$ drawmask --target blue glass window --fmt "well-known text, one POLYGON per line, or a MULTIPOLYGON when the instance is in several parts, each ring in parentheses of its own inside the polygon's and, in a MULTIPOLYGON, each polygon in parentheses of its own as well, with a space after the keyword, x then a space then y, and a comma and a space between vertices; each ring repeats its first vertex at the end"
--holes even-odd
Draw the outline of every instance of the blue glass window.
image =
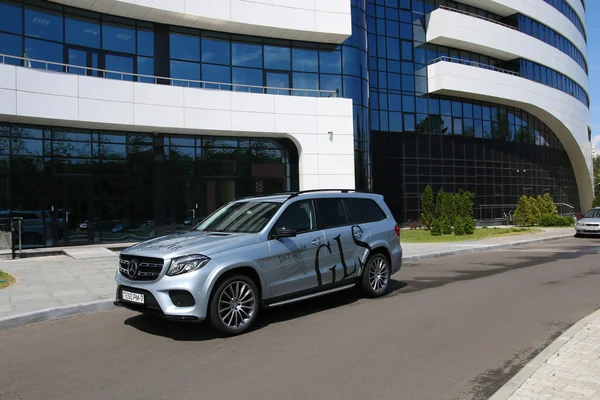
POLYGON ((402 104, 401 95, 391 94, 389 96, 388 94, 389 109, 393 111, 401 111, 402 109, 402 104))
POLYGON ((358 105, 362 104, 361 85, 361 79, 356 77, 348 76, 343 76, 343 85, 344 87, 343 96, 347 98, 351 98, 354 100, 354 104, 358 105))
POLYGON ((403 104, 403 111, 408 112, 414 113, 415 111, 415 98, 412 96, 403 96, 402 102, 403 104))
POLYGON ((305 72, 318 72, 318 53, 316 49, 302 48, 292 48, 292 67, 294 71, 305 72))
POLYGON ((229 65, 231 60, 230 43, 229 41, 214 38, 202 37, 202 62, 221 64, 229 65))
POLYGON ((141 55, 150 56, 154 56, 154 35, 153 31, 149 28, 148 29, 138 28, 137 33, 137 54, 141 55))
POLYGON ((400 112, 389 112, 389 130, 395 132, 402 132, 402 113, 400 112))
POLYGON ((405 131, 415 131, 415 115, 413 114, 404 114, 404 127, 405 131))
MULTIPOLYGON (((175 78, 185 80, 193 80, 200 81, 200 64, 192 62, 179 61, 175 60, 170 60, 170 74, 171 78, 175 78)), ((187 82, 179 81, 172 81, 172 85, 177 86, 188 86, 187 82)), ((189 85, 198 87, 201 85, 197 84, 198 85, 189 85)))
POLYGON ((22 23, 22 8, 21 4, 16 3, 9 1, 4 0, 0 0, 0 29, 8 32, 21 34, 23 30, 22 23))
MULTIPOLYGON (((202 66, 202 80, 208 82, 227 83, 231 83, 231 68, 226 66, 204 64, 202 66)), ((208 88, 226 90, 230 90, 230 85, 223 85, 205 84, 205 87, 208 88)))
MULTIPOLYGON (((22 38, 23 37, 9 34, 0 33, 0 53, 4 54, 11 55, 18 57, 22 57, 22 38)), ((21 59, 9 59, 7 58, 3 61, 7 64, 16 65, 21 65, 21 59)))
MULTIPOLYGON (((249 85, 254 86, 263 86, 263 72, 261 69, 241 68, 233 68, 232 70, 233 84, 249 85)), ((235 91, 251 92, 258 93, 263 93, 263 88, 233 87, 235 91)))
MULTIPOLYGON (((114 71, 123 72, 131 74, 134 72, 134 64, 133 57, 125 56, 121 56, 106 54, 105 57, 105 67, 107 70, 114 71)), ((134 76, 107 72, 106 77, 111 79, 115 79, 132 81, 134 76)))
POLYGON ((180 33, 176 33, 170 32, 170 57, 176 59, 192 61, 200 61, 200 40, 199 36, 188 35, 180 33))
POLYGON ((402 75, 402 89, 405 91, 415 92, 415 77, 412 75, 402 75))
POLYGON ((399 74, 392 73, 388 73, 387 77, 388 83, 388 89, 399 90, 397 91, 401 90, 401 75, 399 74))
POLYGON ((27 7, 25 10, 25 34, 32 37, 62 42, 63 38, 63 20, 62 15, 51 11, 27 7))
MULTIPOLYGON (((337 91, 339 95, 341 95, 342 89, 342 77, 338 75, 332 75, 320 74, 320 90, 326 90, 337 91)), ((322 94, 325 95, 327 94, 322 94)))
MULTIPOLYGON (((63 45, 59 44, 30 38, 25 38, 25 57, 53 62, 62 63, 63 61, 63 45)), ((46 64, 39 62, 29 61, 31 67, 36 68, 46 69, 46 64)), ((58 65, 49 64, 47 69, 56 71, 63 72, 63 67, 58 65)))
POLYGON ((341 62, 341 52, 337 51, 331 51, 321 50, 319 54, 320 56, 320 73, 335 73, 340 74, 342 69, 341 62))
POLYGON ((77 16, 67 15, 65 21, 65 42, 67 43, 79 45, 87 47, 100 48, 100 23, 96 20, 77 16))
POLYGON ((412 42, 404 41, 402 41, 402 59, 411 61, 413 60, 412 49, 413 47, 412 42))
POLYGON ((291 70, 291 49, 288 47, 265 45, 264 48, 264 67, 269 69, 291 70))
MULTIPOLYGON (((127 53, 135 53, 136 47, 136 33, 134 27, 120 24, 104 22, 102 28, 102 40, 104 49, 127 53)), ((199 54, 198 45, 199 47, 199 40, 196 40, 197 46, 197 51, 193 54, 199 54)))
POLYGON ((313 91, 298 90, 294 90, 293 93, 294 95, 303 96, 314 96, 315 92, 314 91, 319 89, 318 75, 309 73, 299 73, 295 72, 292 77, 293 81, 293 89, 310 89, 313 91))
MULTIPOLYGON (((137 61, 137 73, 143 75, 154 76, 154 58, 144 57, 138 56, 137 61)), ((139 77, 139 81, 142 82, 153 83, 155 79, 148 77, 139 77)), ((199 76, 199 69, 198 71, 198 78, 199 76)))
POLYGON ((412 35, 412 25, 410 24, 401 23, 400 26, 400 36, 403 40, 404 39, 412 40, 413 36, 412 35))
POLYGON ((400 42, 398 39, 392 38, 387 38, 387 57, 391 59, 398 60, 400 60, 400 42))
POLYGON ((289 90, 280 90, 283 89, 288 89, 291 87, 290 80, 290 74, 281 72, 272 72, 268 71, 270 72, 266 72, 266 86, 270 89, 267 89, 267 93, 269 94, 290 95, 289 90))
POLYGON ((262 68, 263 64, 262 51, 262 45, 254 43, 238 42, 232 42, 232 65, 237 66, 242 66, 251 67, 262 68))

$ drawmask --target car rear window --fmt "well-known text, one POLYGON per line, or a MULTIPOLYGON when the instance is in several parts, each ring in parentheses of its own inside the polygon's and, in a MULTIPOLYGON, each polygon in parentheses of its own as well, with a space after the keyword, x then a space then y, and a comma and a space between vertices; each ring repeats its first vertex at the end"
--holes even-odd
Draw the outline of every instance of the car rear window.
POLYGON ((386 215, 376 202, 372 199, 360 198, 345 198, 343 199, 349 223, 353 224, 375 222, 380 221, 386 218, 386 215))

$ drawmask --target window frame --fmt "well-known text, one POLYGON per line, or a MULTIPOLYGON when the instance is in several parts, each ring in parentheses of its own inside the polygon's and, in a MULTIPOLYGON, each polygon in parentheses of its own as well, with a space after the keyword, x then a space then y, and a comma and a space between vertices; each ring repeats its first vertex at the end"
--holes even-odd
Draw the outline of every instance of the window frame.
POLYGON ((319 225, 318 212, 316 204, 315 199, 298 199, 298 200, 291 202, 284 207, 281 213, 269 231, 268 240, 275 240, 273 237, 277 225, 282 218, 285 213, 289 208, 295 204, 303 202, 310 202, 312 206, 315 223, 315 229, 305 231, 298 233, 297 231, 296 236, 314 232, 322 230, 319 225))

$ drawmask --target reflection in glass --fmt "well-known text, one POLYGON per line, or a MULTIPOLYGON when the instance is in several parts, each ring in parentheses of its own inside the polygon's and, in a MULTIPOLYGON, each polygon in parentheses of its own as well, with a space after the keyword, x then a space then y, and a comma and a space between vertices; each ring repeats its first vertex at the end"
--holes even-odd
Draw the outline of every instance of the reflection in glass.
POLYGON ((102 43, 103 49, 127 53, 135 53, 136 41, 136 35, 135 28, 131 26, 104 22, 102 28, 102 43))
MULTIPOLYGON (((202 64, 202 80, 206 82, 227 83, 231 83, 231 68, 229 67, 216 65, 202 64)), ((231 85, 205 84, 204 88, 226 90, 231 90, 231 85)))
MULTIPOLYGON (((141 55, 150 56, 154 56, 154 33, 151 29, 147 29, 137 28, 137 54, 141 55)), ((138 27, 140 24, 138 21, 138 27)))
MULTIPOLYGON (((170 77, 183 80, 191 80, 200 81, 200 63, 182 61, 172 60, 170 62, 170 77)), ((194 82, 179 81, 174 79, 170 83, 175 86, 194 87, 200 87, 200 82, 192 83, 194 82)))
MULTIPOLYGON (((22 37, 8 34, 0 33, 0 53, 14 56, 18 57, 22 57, 22 37)), ((19 59, 13 59, 5 58, 4 63, 12 65, 21 65, 22 61, 19 59)))
POLYGON ((241 68, 233 68, 233 83, 235 84, 257 86, 261 87, 252 87, 252 88, 240 86, 234 87, 234 91, 239 91, 257 93, 263 93, 262 85, 263 87, 263 71, 259 69, 241 68))
POLYGON ((23 21, 22 12, 22 8, 20 4, 4 0, 0 0, 0 25, 3 31, 20 34, 22 33, 22 19, 23 21))
POLYGON ((200 61, 200 40, 199 36, 195 36, 171 32, 170 35, 170 57, 176 59, 192 61, 200 61))
POLYGON ((292 51, 292 66, 294 71, 309 72, 318 72, 318 53, 316 49, 300 48, 293 48, 292 51))
MULTIPOLYGON (((72 48, 68 48, 68 64, 73 65, 77 65, 83 67, 87 67, 87 51, 72 48)), ((80 68, 69 66, 67 68, 67 72, 72 74, 85 75, 87 70, 84 68, 80 68)))
POLYGON ((202 37, 202 62, 205 62, 219 64, 230 64, 231 57, 230 50, 230 42, 225 40, 216 39, 214 38, 202 37))
POLYGON ((67 43, 96 48, 100 48, 100 26, 99 21, 78 16, 67 15, 65 21, 65 42, 67 43))
POLYGON ((294 95, 299 96, 314 96, 317 89, 318 91, 318 74, 303 73, 293 72, 293 89, 306 89, 304 90, 293 90, 294 95))
POLYGON ((63 39, 63 19, 61 15, 52 11, 39 9, 27 6, 25 9, 25 34, 28 36, 47 40, 51 40, 61 42, 63 39))
POLYGON ((13 138, 11 143, 12 147, 12 154, 17 155, 24 155, 43 156, 42 140, 36 140, 17 138, 13 138))
MULTIPOLYGON (((149 75, 147 76, 138 77, 139 82, 154 83, 154 79, 150 76, 154 76, 154 60, 153 58, 138 56, 137 59, 137 73, 141 75, 149 75)), ((198 74, 199 76, 199 69, 198 74)))
POLYGON ((233 42, 232 45, 232 65, 237 66, 244 66, 249 67, 262 68, 263 63, 262 58, 262 45, 253 43, 233 42))
POLYGON ((320 73, 326 73, 341 74, 341 51, 327 51, 321 50, 319 54, 320 58, 320 73))
POLYGON ((264 45, 264 68, 272 69, 291 70, 291 49, 288 47, 264 45))
MULTIPOLYGON (((63 62, 63 45, 30 38, 25 38, 25 48, 24 57, 29 58, 61 63, 63 62)), ((48 64, 40 62, 27 60, 25 66, 27 67, 52 70, 54 71, 63 72, 63 65, 48 64)))
POLYGON ((290 95, 290 90, 281 90, 290 88, 290 73, 266 72, 266 86, 268 87, 267 92, 269 94, 290 95), (279 89, 273 89, 277 87, 279 89))
POLYGON ((106 70, 122 72, 130 74, 121 74, 108 72, 104 75, 108 78, 121 80, 132 81, 134 76, 130 75, 134 72, 134 67, 133 58, 128 56, 118 56, 109 54, 105 54, 105 65, 106 70))

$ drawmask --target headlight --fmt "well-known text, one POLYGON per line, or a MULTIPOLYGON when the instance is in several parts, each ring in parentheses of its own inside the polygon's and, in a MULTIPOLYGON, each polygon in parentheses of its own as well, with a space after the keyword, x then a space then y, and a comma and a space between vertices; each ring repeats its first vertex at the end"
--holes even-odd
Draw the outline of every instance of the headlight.
POLYGON ((191 256, 180 257, 172 260, 171 264, 167 272, 167 276, 174 276, 197 270, 205 265, 210 261, 209 257, 202 255, 189 255, 191 256))

